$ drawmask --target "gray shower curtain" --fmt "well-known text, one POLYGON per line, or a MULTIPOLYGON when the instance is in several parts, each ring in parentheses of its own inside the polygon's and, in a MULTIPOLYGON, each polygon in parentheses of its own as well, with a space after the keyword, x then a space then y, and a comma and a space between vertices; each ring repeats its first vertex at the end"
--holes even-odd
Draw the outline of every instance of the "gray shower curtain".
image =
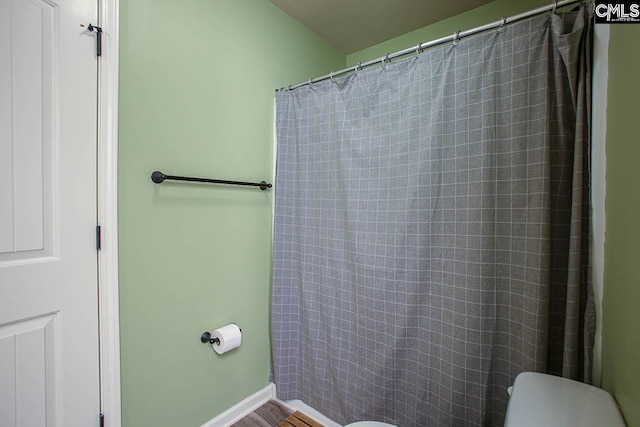
POLYGON ((363 419, 383 421, 400 426, 502 426, 508 394, 506 390, 520 371, 543 371, 589 382, 594 319, 589 276, 589 144, 591 41, 591 15, 585 7, 574 13, 541 16, 426 51, 418 55, 340 78, 277 93, 277 163, 272 308, 272 372, 280 399, 300 399, 342 424, 363 419))

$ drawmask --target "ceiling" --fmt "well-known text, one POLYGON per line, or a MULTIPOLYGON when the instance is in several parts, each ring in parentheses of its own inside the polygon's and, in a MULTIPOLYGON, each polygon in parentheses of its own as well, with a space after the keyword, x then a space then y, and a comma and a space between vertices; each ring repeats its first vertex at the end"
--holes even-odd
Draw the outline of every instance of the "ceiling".
POLYGON ((493 0, 468 0, 462 1, 448 0, 269 0, 274 4, 320 36, 333 46, 344 53, 349 54, 450 17, 491 2, 493 0))

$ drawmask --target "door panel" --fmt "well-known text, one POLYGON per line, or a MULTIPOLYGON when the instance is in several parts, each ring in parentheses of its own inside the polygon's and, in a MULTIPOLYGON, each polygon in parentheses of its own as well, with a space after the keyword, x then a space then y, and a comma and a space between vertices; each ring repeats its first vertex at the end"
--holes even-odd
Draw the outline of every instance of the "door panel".
POLYGON ((0 359, 4 362, 0 368, 0 382, 3 386, 0 392, 0 417, 3 421, 3 425, 16 425, 17 420, 21 420, 19 425, 32 426, 41 426, 52 425, 55 420, 56 394, 58 390, 57 377, 57 370, 55 360, 55 349, 57 345, 55 331, 56 315, 48 315, 42 317, 0 327, 0 359))
POLYGON ((99 426, 99 398, 97 256, 95 246, 96 204, 96 145, 97 66, 94 35, 86 32, 80 24, 96 23, 97 4, 96 0, 0 0, 0 426, 51 427, 99 426))
POLYGON ((0 190, 0 198, 3 202, 0 211, 0 263, 18 259, 31 259, 52 255, 54 228, 53 206, 57 201, 51 183, 56 182, 55 158, 58 153, 58 123, 55 119, 56 114, 55 83, 58 76, 54 61, 57 57, 55 49, 59 42, 55 6, 39 0, 0 0, 0 25, 2 33, 0 40, 0 53, 3 65, 0 69, 0 109, 2 118, 0 124, 0 151, 2 168, 0 190))

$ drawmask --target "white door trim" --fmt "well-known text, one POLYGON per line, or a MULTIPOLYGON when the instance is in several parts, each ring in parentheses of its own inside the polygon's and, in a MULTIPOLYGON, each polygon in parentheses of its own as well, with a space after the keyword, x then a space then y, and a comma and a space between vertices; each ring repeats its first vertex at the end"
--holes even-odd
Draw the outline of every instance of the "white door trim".
POLYGON ((99 15, 103 33, 102 55, 99 61, 98 89, 98 221, 101 226, 102 238, 101 249, 98 254, 99 284, 101 387, 101 405, 107 427, 121 427, 120 368, 118 272, 117 173, 118 143, 118 78, 119 56, 119 0, 99 0, 99 15))

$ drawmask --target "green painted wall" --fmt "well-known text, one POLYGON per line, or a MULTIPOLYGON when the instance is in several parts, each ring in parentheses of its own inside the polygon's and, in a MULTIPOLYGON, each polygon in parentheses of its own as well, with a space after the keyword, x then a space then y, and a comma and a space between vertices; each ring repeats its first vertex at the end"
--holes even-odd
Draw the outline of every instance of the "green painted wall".
POLYGON ((266 0, 120 0, 119 219, 122 398, 123 427, 198 426, 268 384, 270 352, 269 335, 272 199, 273 191, 262 192, 258 189, 171 184, 153 185, 148 176, 157 169, 169 174, 244 180, 272 180, 273 89, 344 67, 345 57, 266 0), (243 345, 238 349, 221 357, 199 341, 200 333, 234 321, 243 328, 243 345))
POLYGON ((606 158, 606 227, 603 314, 603 345, 602 366, 603 386, 613 394, 620 406, 629 427, 640 427, 640 334, 638 330, 640 326, 640 270, 638 266, 640 259, 640 197, 638 187, 640 183, 640 139, 638 135, 638 103, 640 99, 640 86, 637 81, 640 73, 640 25, 612 25, 609 49, 609 65, 606 158))
POLYGON ((429 41, 453 34, 457 30, 465 30, 496 21, 502 17, 512 16, 551 3, 547 0, 497 0, 490 3, 455 16, 389 40, 347 56, 347 64, 352 65, 383 56, 387 53, 395 52, 420 43, 429 41))

